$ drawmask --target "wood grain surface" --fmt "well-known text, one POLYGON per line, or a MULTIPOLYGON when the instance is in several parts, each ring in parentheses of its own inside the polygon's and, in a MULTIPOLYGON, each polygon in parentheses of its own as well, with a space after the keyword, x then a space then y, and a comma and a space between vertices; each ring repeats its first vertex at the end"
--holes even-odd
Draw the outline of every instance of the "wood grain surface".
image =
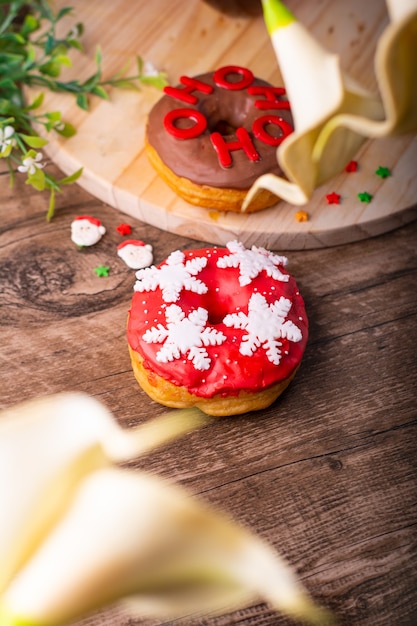
MULTIPOLYGON (((80 184, 99 199, 127 214, 159 228, 183 236, 219 244, 237 238, 246 244, 289 249, 319 248, 368 238, 401 226, 416 217, 417 181, 414 170, 417 159, 417 138, 408 136, 366 142, 358 154, 359 170, 354 174, 342 173, 316 191, 305 209, 309 214, 308 222, 299 222, 294 218, 297 208, 282 201, 270 209, 252 215, 230 214, 193 206, 178 197, 153 170, 144 152, 144 132, 148 112, 161 94, 152 88, 145 88, 140 92, 112 90, 109 101, 93 100, 89 114, 78 109, 70 96, 56 94, 45 97, 44 110, 60 110, 78 129, 77 135, 67 141, 54 136, 47 149, 48 154, 67 175, 83 165, 84 171, 80 184), (380 165, 390 168, 394 176, 381 180, 374 172, 380 165), (326 202, 326 194, 334 191, 342 196, 338 206, 326 202), (365 190, 374 196, 369 205, 359 201, 357 194, 365 190)), ((192 76, 229 64, 246 65, 258 76, 275 84, 282 84, 279 68, 262 17, 229 17, 199 0, 155 0, 151 2, 123 0, 112 2, 90 1, 73 3, 76 10, 73 19, 85 24, 84 53, 73 53, 74 64, 67 77, 85 78, 95 71, 94 54, 97 44, 102 48, 104 77, 110 77, 138 55, 168 73, 171 84, 176 84, 181 74, 192 76)), ((377 90, 373 61, 377 39, 388 23, 385 0, 362 0, 323 0, 316 3, 289 0, 288 5, 301 22, 330 50, 340 55, 342 68, 367 89, 377 90)))
MULTIPOLYGON (((304 360, 294 381, 280 399, 266 411, 218 420, 205 430, 190 435, 129 465, 155 473, 182 485, 252 529, 285 556, 315 599, 330 608, 343 626, 414 626, 417 622, 417 510, 416 459, 417 221, 390 233, 361 242, 318 250, 290 251, 289 268, 298 281, 310 318, 310 336, 304 360)), ((45 220, 47 198, 26 185, 18 175, 15 189, 10 189, 6 172, 0 175, 0 275, 1 375, 0 408, 41 395, 70 390, 85 391, 102 401, 126 429, 166 410, 149 399, 137 386, 130 367, 124 328, 135 276, 115 254, 122 237, 115 229, 123 216, 77 186, 69 187, 58 199, 57 215, 49 225, 45 220), (99 216, 108 231, 95 247, 78 251, 70 240, 70 222, 80 213, 99 216), (108 278, 95 276, 94 268, 101 264, 111 267, 108 278)), ((160 622, 134 618, 117 606, 80 621, 76 626, 289 626, 293 623, 263 603, 219 617, 160 622)), ((159 230, 132 217, 133 236, 153 244, 157 263, 173 250, 197 247, 200 242, 159 230)))

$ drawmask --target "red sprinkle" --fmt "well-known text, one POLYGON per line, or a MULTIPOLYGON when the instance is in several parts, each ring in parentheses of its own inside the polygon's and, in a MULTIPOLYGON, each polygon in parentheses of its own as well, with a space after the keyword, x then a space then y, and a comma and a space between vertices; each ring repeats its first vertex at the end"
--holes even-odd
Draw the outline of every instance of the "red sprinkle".
POLYGON ((358 168, 358 162, 354 160, 352 160, 346 165, 345 170, 347 173, 356 172, 358 168))
POLYGON ((129 235, 132 233, 132 229, 130 225, 126 223, 122 223, 115 229, 122 235, 129 235))
POLYGON ((341 196, 335 192, 330 192, 332 193, 327 194, 326 197, 328 204, 339 204, 341 196))

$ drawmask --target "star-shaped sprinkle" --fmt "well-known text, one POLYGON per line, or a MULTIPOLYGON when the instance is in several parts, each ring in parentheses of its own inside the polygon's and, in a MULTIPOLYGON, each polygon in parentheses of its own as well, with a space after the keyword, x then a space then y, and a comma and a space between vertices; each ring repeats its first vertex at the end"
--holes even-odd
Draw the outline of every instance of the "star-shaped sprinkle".
POLYGON ((354 160, 352 160, 346 165, 345 170, 345 171, 349 173, 356 172, 358 168, 358 162, 354 160))
POLYGON ((118 225, 116 229, 121 235, 129 235, 132 233, 132 229, 130 225, 126 223, 122 223, 118 225))
POLYGON ((327 193, 326 197, 328 204, 339 204, 340 202, 340 198, 341 198, 340 194, 339 194, 335 192, 332 192, 328 194, 327 193))
POLYGON ((390 175, 391 177, 391 172, 389 168, 381 166, 379 166, 375 172, 375 174, 383 179, 388 178, 390 175))
POLYGON ((300 210, 295 213, 295 217, 298 222, 304 222, 308 221, 309 217, 309 215, 307 211, 303 210, 300 210))
POLYGON ((101 265, 95 268, 94 267, 94 271, 98 277, 109 277, 110 267, 108 266, 101 265))
POLYGON ((361 202, 370 203, 373 197, 371 194, 365 191, 366 192, 361 192, 357 194, 361 202))

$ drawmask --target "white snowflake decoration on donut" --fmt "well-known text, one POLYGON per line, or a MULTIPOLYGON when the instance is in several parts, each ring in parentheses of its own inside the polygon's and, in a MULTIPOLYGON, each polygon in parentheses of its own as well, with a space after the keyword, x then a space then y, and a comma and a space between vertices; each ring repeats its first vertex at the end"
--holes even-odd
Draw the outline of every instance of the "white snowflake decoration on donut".
POLYGON ((245 330, 249 333, 244 335, 238 351, 244 356, 252 356, 256 350, 263 346, 269 361, 275 365, 279 364, 281 360, 281 348, 282 344, 278 339, 285 338, 293 342, 301 341, 302 334, 299 328, 290 320, 285 319, 291 308, 291 301, 282 296, 273 303, 269 305, 264 296, 259 293, 254 293, 251 297, 248 304, 248 314, 241 312, 226 315, 223 321, 226 326, 245 330))
POLYGON ((209 369, 211 360, 205 348, 207 346, 221 345, 226 339, 223 333, 207 325, 208 311, 201 307, 191 312, 187 317, 183 311, 178 305, 172 304, 166 308, 166 328, 161 324, 146 331, 142 339, 148 343, 163 343, 162 348, 156 353, 156 360, 165 363, 178 359, 183 355, 187 355, 188 360, 192 362, 195 369, 202 371, 209 369))
POLYGON ((137 281, 134 286, 134 290, 139 292, 148 291, 155 291, 158 287, 161 289, 164 302, 175 302, 179 299, 180 293, 183 289, 191 291, 199 294, 203 294, 207 292, 207 286, 200 280, 194 277, 207 265, 207 257, 201 257, 190 259, 184 263, 185 256, 183 252, 177 250, 169 255, 165 264, 158 268, 154 266, 142 269, 136 272, 137 281))
POLYGON ((288 274, 283 274, 278 268, 278 266, 286 266, 289 260, 285 257, 276 255, 261 247, 252 246, 252 249, 246 249, 241 242, 233 241, 226 244, 228 249, 231 254, 222 257, 218 259, 217 264, 218 268, 239 268, 240 273, 239 278, 240 285, 243 286, 250 284, 253 279, 257 277, 260 272, 264 269, 268 276, 276 280, 284 282, 288 282, 289 278, 288 274))

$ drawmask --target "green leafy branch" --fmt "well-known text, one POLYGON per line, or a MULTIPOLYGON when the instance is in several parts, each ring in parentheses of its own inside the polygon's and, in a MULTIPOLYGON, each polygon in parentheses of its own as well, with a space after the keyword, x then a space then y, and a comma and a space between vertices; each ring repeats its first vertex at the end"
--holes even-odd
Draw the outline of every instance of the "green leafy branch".
POLYGON ((37 112, 44 99, 44 90, 30 104, 26 104, 23 92, 24 87, 39 87, 49 91, 72 94, 80 108, 88 110, 91 96, 108 99, 107 89, 111 87, 138 89, 142 83, 162 89, 167 83, 166 75, 145 66, 141 58, 137 58, 137 74, 128 77, 126 67, 106 81, 102 76, 102 56, 99 47, 95 54, 95 72, 84 81, 60 79, 62 70, 72 65, 69 53, 72 49, 82 50, 81 37, 83 33, 83 25, 78 23, 62 37, 57 36, 57 24, 73 10, 69 6, 54 12, 47 0, 13 0, 8 2, 0 0, 0 157, 6 160, 12 185, 16 170, 27 175, 26 183, 40 191, 49 190, 48 221, 54 216, 56 192, 62 192, 62 186, 75 182, 81 175, 82 167, 70 176, 58 180, 53 175, 46 172, 42 152, 36 152, 48 144, 48 140, 40 137, 34 128, 41 126, 49 133, 53 131, 66 138, 73 136, 76 131, 73 125, 64 121, 59 111, 41 113, 37 112))

